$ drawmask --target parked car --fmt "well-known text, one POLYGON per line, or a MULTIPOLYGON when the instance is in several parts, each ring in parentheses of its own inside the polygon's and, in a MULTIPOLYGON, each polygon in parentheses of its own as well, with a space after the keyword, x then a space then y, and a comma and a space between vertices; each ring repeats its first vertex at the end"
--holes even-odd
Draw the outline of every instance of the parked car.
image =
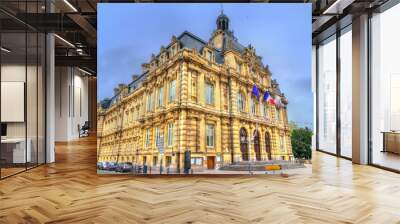
POLYGON ((97 169, 98 169, 102 170, 103 168, 103 162, 97 162, 97 169))
POLYGON ((108 165, 106 170, 111 171, 116 171, 116 170, 118 166, 119 165, 115 162, 110 162, 108 165))
POLYGON ((104 167, 101 169, 109 171, 114 171, 116 168, 116 163, 114 162, 104 162, 102 166, 104 167))
POLYGON ((102 165, 102 170, 108 170, 108 168, 110 165, 110 163, 108 162, 103 162, 102 165))
POLYGON ((132 172, 133 166, 131 162, 125 162, 123 163, 119 163, 116 169, 117 172, 132 172))

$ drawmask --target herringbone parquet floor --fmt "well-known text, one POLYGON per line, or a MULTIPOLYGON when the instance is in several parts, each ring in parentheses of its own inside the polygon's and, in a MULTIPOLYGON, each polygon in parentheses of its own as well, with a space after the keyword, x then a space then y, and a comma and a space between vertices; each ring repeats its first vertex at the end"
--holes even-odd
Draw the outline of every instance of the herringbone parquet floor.
POLYGON ((290 177, 270 176, 217 177, 189 177, 185 178, 173 177, 156 178, 117 176, 97 176, 95 167, 96 157, 96 143, 94 138, 89 138, 80 141, 57 145, 57 163, 43 166, 4 180, 0 181, 0 223, 175 223, 374 223, 400 223, 400 175, 368 166, 353 165, 348 161, 320 153, 315 153, 313 161, 313 174, 288 175, 290 177))

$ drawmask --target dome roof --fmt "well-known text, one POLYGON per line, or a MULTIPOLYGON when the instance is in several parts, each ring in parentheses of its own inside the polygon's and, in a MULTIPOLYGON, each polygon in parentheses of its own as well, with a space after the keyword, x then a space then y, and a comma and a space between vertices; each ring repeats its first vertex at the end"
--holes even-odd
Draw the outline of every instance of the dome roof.
POLYGON ((223 11, 220 12, 222 13, 218 16, 217 21, 222 20, 228 20, 229 22, 229 18, 223 13, 223 11))
POLYGON ((223 12, 222 10, 221 13, 218 17, 216 21, 217 27, 218 29, 222 30, 226 31, 224 30, 229 30, 229 19, 223 12))

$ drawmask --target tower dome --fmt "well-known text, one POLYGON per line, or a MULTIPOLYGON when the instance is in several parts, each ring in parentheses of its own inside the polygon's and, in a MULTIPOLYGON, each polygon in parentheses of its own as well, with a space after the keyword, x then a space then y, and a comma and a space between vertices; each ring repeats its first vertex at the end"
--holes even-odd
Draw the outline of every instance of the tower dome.
POLYGON ((229 30, 229 19, 223 12, 222 10, 221 13, 218 17, 216 21, 217 27, 217 29, 225 31, 225 30, 229 30))

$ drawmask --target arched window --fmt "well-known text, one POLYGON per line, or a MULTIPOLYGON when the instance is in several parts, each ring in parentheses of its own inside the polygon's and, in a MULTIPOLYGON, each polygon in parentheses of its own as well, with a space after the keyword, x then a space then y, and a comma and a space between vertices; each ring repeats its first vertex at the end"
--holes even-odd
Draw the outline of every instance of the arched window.
POLYGON ((240 92, 238 92, 238 107, 239 111, 244 112, 245 110, 245 100, 244 95, 240 92))

